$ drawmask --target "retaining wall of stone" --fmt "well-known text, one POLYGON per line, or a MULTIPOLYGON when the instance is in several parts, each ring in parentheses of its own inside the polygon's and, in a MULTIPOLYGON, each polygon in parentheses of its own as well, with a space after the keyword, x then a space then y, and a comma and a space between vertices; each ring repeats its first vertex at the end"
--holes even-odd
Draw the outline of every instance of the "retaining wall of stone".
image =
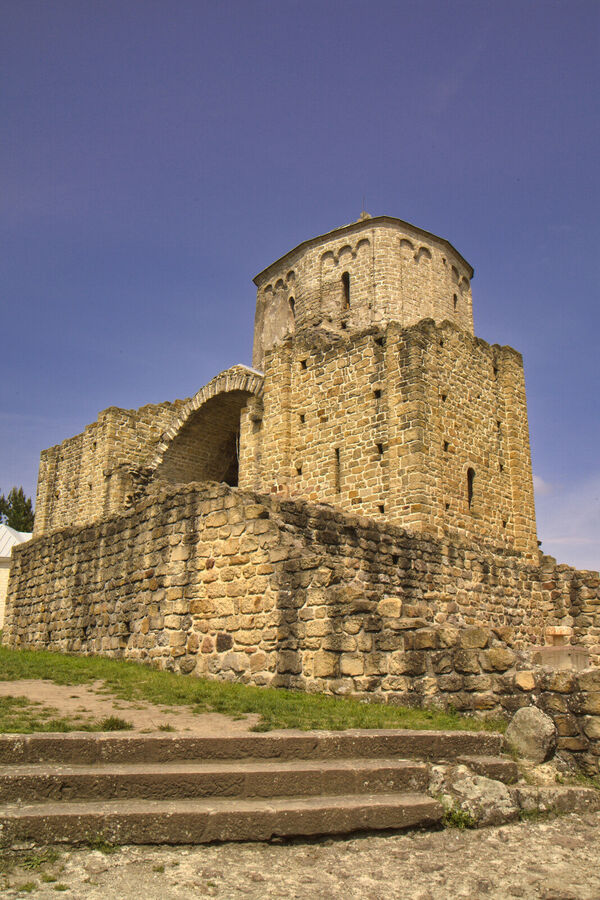
POLYGON ((130 513, 90 525, 56 531, 14 549, 3 639, 7 645, 132 658, 187 673, 252 683, 377 698, 392 703, 451 706, 467 712, 505 713, 533 702, 552 714, 560 730, 562 748, 576 754, 590 771, 597 771, 600 754, 600 668, 581 673, 555 672, 531 666, 531 649, 543 643, 548 625, 571 627, 579 644, 585 637, 593 663, 599 664, 600 595, 598 573, 579 572, 543 556, 538 566, 509 551, 480 544, 450 544, 369 519, 350 516, 326 506, 277 499, 220 484, 159 487, 130 513))

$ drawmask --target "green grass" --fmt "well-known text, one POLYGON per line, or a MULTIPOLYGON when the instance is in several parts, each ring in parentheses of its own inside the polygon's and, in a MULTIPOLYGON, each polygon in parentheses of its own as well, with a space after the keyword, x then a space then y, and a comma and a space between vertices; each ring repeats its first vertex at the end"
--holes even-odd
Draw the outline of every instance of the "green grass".
POLYGON ((23 696, 10 696, 0 697, 0 733, 64 732, 79 730, 98 730, 91 719, 84 717, 68 717, 60 716, 57 709, 23 696))
POLYGON ((101 835, 97 835, 96 837, 92 838, 86 842, 87 846, 91 849, 102 853, 106 855, 110 855, 116 853, 119 849, 117 845, 107 840, 101 835))
POLYGON ((25 855, 19 864, 21 869, 32 870, 36 870, 42 868, 43 866, 52 864, 59 859, 60 854, 55 848, 45 848, 25 855))
POLYGON ((214 681, 176 674, 133 662, 99 657, 86 657, 43 651, 16 651, 0 646, 0 680, 45 679, 64 685, 85 684, 100 680, 104 682, 103 690, 121 699, 129 701, 142 700, 166 706, 187 706, 197 713, 218 712, 236 718, 256 713, 261 717, 253 730, 266 731, 276 728, 320 729, 337 730, 349 728, 394 728, 450 730, 505 730, 505 721, 498 719, 478 719, 459 715, 455 712, 409 708, 319 694, 313 694, 214 681))
POLYGON ((117 716, 110 716, 101 720, 98 724, 98 730, 103 731, 114 731, 131 730, 134 724, 117 716))
POLYGON ((461 830, 477 828, 477 824, 475 819, 469 812, 464 810, 458 806, 453 806, 445 809, 442 820, 445 827, 454 828, 461 830))
POLYGON ((98 721, 86 716, 60 716, 59 711, 55 708, 23 696, 8 695, 0 698, 0 733, 68 732, 73 731, 116 731, 132 729, 134 724, 119 717, 111 716, 98 721))

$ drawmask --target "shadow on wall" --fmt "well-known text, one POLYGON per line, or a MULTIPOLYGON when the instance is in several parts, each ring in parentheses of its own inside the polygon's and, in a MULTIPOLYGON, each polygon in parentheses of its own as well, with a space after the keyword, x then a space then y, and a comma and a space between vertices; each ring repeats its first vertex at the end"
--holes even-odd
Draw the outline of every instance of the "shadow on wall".
POLYGON ((222 393, 206 401, 199 410, 192 414, 166 450, 161 462, 155 471, 156 477, 172 483, 181 483, 213 481, 223 482, 230 486, 237 486, 239 470, 239 441, 241 412, 252 394, 244 391, 233 391, 222 393))

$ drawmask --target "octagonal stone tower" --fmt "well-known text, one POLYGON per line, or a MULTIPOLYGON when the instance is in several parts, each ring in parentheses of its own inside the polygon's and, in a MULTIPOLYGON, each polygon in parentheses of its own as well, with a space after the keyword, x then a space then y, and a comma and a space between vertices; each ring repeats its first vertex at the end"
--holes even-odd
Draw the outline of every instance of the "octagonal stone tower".
POLYGON ((453 322, 462 330, 473 333, 472 301, 470 283, 474 270, 449 242, 399 219, 387 216, 371 217, 364 213, 358 221, 303 242, 258 274, 254 280, 257 287, 253 366, 262 368, 265 353, 286 334, 296 329, 315 328, 341 333, 394 321, 406 326, 425 318, 453 322))

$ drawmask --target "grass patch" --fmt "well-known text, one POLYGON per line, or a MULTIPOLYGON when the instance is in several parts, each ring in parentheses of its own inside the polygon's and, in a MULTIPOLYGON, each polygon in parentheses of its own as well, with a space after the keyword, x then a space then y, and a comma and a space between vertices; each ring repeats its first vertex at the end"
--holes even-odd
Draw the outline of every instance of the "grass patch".
POLYGON ((96 721, 90 717, 82 716, 60 716, 57 709, 23 696, 10 696, 0 697, 0 733, 33 733, 44 732, 48 733, 80 731, 92 732, 129 730, 133 728, 133 724, 119 717, 111 716, 100 721, 96 721))
POLYGON ((60 716, 57 709, 23 696, 10 696, 0 697, 0 733, 66 732, 77 730, 98 730, 92 719, 80 716, 72 717, 60 716))
MULTIPOLYGON (((556 807, 551 807, 545 810, 535 809, 523 809, 519 810, 519 821, 533 823, 542 822, 556 817, 562 813, 556 807)), ((561 814, 565 816, 566 812, 561 814)))
POLYGON ((117 852, 119 848, 118 846, 101 836, 97 836, 87 841, 86 844, 90 849, 100 852, 106 855, 111 855, 117 852))
MULTIPOLYGON (((349 728, 395 728, 449 730, 505 730, 506 724, 502 719, 480 719, 463 716, 453 711, 415 709, 345 698, 207 680, 173 673, 130 661, 110 659, 97 656, 88 657, 43 651, 16 650, 0 647, 0 680, 46 679, 58 684, 85 684, 100 680, 104 682, 104 690, 123 700, 131 701, 142 700, 165 706, 187 706, 197 713, 218 712, 234 718, 256 713, 261 718, 253 730, 266 731, 276 728, 318 729, 339 730, 349 728)), ((98 730, 96 726, 83 730, 98 730)))
POLYGON ((444 827, 455 828, 460 830, 473 829, 477 827, 476 819, 468 812, 456 805, 445 808, 442 820, 444 827))
POLYGON ((60 856, 59 852, 53 848, 47 848, 27 855, 19 862, 20 868, 28 870, 36 870, 44 866, 52 864, 58 860, 60 856))
POLYGON ((114 731, 131 730, 134 724, 118 716, 110 716, 105 718, 98 723, 98 730, 103 731, 114 731))

